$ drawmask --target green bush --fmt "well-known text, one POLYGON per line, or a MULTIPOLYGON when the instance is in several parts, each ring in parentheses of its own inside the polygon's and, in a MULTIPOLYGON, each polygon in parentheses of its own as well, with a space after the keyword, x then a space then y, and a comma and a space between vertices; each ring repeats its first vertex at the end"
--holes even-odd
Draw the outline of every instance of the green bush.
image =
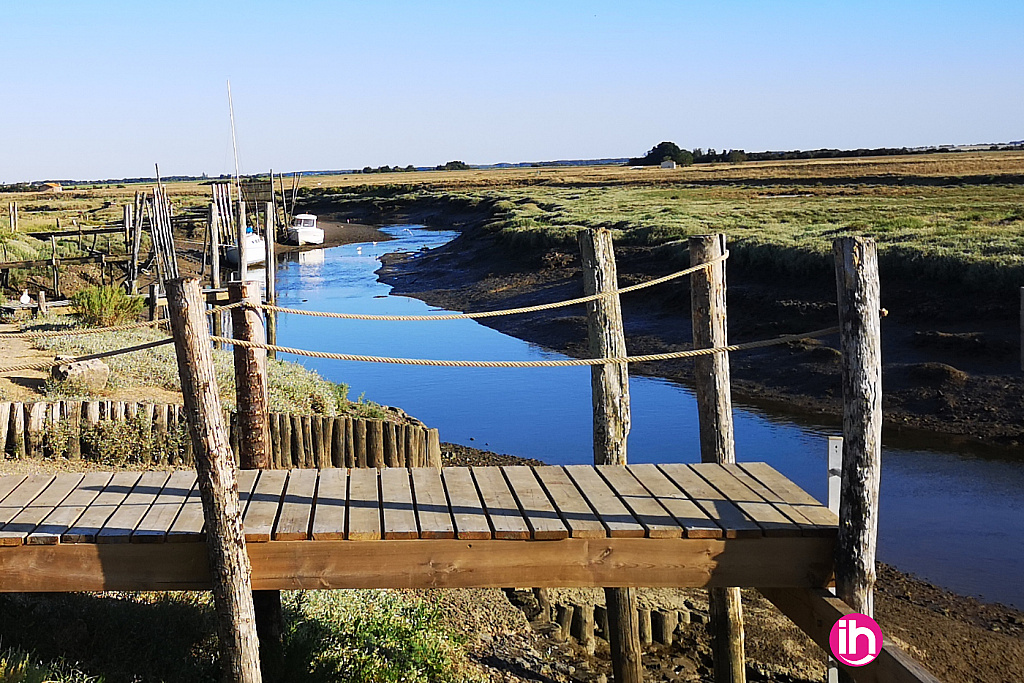
POLYGON ((48 665, 37 661, 28 653, 16 648, 9 648, 0 653, 0 683, 86 683, 97 682, 101 680, 87 676, 60 663, 56 666, 48 665))
POLYGON ((91 326, 104 327, 118 325, 134 321, 140 314, 145 304, 143 299, 130 297, 120 288, 111 286, 95 286, 81 290, 72 297, 72 304, 75 313, 84 324, 91 326))

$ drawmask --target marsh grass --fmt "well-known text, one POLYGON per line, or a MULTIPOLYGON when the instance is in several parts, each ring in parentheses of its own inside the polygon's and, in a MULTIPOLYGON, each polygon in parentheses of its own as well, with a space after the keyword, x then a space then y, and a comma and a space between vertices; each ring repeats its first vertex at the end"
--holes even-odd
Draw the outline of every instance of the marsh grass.
MULTIPOLYGON (((270 403, 278 411, 305 414, 339 415, 352 413, 357 410, 347 399, 348 385, 334 383, 296 363, 276 360, 268 362, 268 384, 270 403)), ((172 391, 180 391, 180 383, 173 344, 162 346, 103 359, 111 369, 109 386, 114 389, 153 386, 172 391)), ((44 338, 35 341, 36 347, 59 354, 76 356, 103 352, 168 338, 162 331, 151 329, 134 330, 55 338, 44 338)), ((234 392, 234 369, 232 352, 228 350, 213 350, 213 360, 221 397, 226 408, 233 408, 234 392)), ((73 324, 58 315, 38 319, 22 328, 26 330, 71 328, 73 324)), ((47 393, 50 398, 82 398, 80 388, 50 382, 47 393)))
MULTIPOLYGON (((17 658, 30 646, 42 662, 76 662, 76 677, 59 678, 70 683, 101 681, 108 683, 188 683, 219 680, 215 613, 209 593, 179 592, 175 593, 36 594, 5 594, 0 597, 0 640, 15 648, 17 658)), ((284 592, 283 601, 287 624, 284 636, 284 680, 300 683, 386 683, 394 681, 456 683, 473 680, 464 648, 443 629, 437 611, 407 593, 382 590, 284 592)))
POLYGON ((141 298, 130 297, 119 287, 103 285, 87 287, 75 293, 71 300, 74 313, 86 326, 104 327, 121 325, 136 320, 145 306, 145 301, 141 298))

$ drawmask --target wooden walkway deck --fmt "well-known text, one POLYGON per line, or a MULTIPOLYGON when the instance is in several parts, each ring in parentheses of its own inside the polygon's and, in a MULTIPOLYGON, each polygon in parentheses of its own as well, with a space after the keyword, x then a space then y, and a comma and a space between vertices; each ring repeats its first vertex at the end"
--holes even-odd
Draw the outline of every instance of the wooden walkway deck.
MULTIPOLYGON (((239 471, 239 489, 254 589, 393 587, 604 586, 705 586, 822 587, 830 580, 837 519, 825 507, 765 463, 735 465, 683 464, 612 466, 341 469, 239 471)), ((202 509, 194 471, 0 476, 0 591, 153 590, 201 589, 210 586, 202 509)))

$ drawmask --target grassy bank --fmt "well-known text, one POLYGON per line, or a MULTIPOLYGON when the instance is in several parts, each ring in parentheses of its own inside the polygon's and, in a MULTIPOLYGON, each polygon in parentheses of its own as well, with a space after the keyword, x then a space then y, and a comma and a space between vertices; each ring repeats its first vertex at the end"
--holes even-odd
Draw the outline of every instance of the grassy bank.
POLYGON ((609 227, 620 244, 662 246, 682 252, 685 244, 672 244, 693 234, 726 232, 736 261, 791 276, 831 275, 830 245, 834 236, 865 235, 877 239, 883 273, 993 292, 1011 292, 1024 278, 1024 154, 973 154, 956 159, 946 155, 900 160, 852 160, 824 162, 781 162, 693 167, 671 171, 614 168, 545 170, 543 175, 468 172, 460 181, 399 179, 405 182, 356 185, 349 176, 310 194, 332 196, 343 211, 347 205, 376 207, 381 213, 448 199, 458 209, 474 205, 490 207, 491 216, 484 226, 516 247, 557 247, 575 250, 575 233, 582 228, 609 227))

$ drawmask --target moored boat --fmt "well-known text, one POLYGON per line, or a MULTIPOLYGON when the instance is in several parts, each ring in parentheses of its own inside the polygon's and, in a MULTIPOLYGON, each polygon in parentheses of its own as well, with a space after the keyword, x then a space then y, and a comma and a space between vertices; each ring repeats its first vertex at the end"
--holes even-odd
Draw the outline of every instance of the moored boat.
MULTIPOLYGON (((266 258, 266 246, 263 237, 255 233, 250 233, 245 234, 245 242, 244 247, 245 261, 247 266, 259 263, 264 262, 266 258)), ((226 248, 224 256, 228 264, 236 266, 239 264, 238 249, 234 244, 226 248)))
POLYGON ((324 243, 324 230, 317 226, 317 216, 310 214, 299 214, 294 217, 293 224, 287 229, 287 235, 289 243, 297 245, 304 245, 309 244, 316 245, 324 243))

